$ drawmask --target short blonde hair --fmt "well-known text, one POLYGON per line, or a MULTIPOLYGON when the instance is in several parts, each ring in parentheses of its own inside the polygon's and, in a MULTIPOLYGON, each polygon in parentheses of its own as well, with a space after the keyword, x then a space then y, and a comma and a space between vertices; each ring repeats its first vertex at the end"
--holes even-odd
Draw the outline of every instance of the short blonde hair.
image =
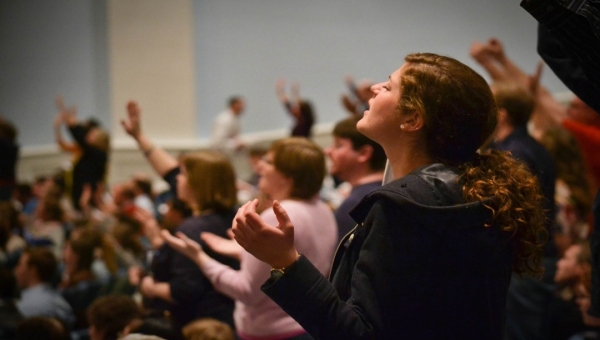
POLYGON ((316 144, 308 139, 299 137, 281 139, 273 143, 270 149, 273 154, 273 162, 275 169, 293 180, 290 196, 293 198, 306 199, 311 199, 320 191, 325 175, 325 155, 321 148, 316 144))
POLYGON ((200 151, 183 156, 181 163, 187 172, 188 183, 194 195, 196 207, 200 212, 213 209, 219 212, 223 212, 233 209, 237 203, 237 198, 236 179, 234 170, 230 162, 225 156, 213 151, 200 151))
POLYGON ((203 318, 191 322, 182 328, 182 332, 185 340, 234 340, 235 338, 234 333, 230 326, 223 322, 210 318, 203 318))

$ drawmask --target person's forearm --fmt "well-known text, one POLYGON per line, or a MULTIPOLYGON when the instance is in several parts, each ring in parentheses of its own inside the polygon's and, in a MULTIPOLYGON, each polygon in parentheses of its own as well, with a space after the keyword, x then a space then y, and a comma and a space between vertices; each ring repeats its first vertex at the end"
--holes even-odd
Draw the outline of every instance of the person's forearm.
POLYGON ((486 70, 494 82, 507 80, 508 75, 506 71, 504 73, 493 60, 489 59, 484 59, 486 60, 477 60, 482 67, 486 70))
POLYGON ((517 82, 526 88, 529 88, 529 76, 521 69, 510 59, 505 56, 498 61, 503 65, 504 69, 505 68, 508 79, 517 82))
POLYGON ((173 302, 171 295, 170 286, 168 283, 160 282, 162 283, 154 283, 154 284, 151 289, 152 290, 152 294, 151 295, 156 298, 160 298, 161 299, 169 302, 173 302))
POLYGON ((144 134, 140 134, 136 139, 139 148, 143 153, 147 159, 149 163, 153 168, 160 176, 164 176, 167 172, 178 166, 178 163, 176 159, 164 150, 154 145, 144 134))

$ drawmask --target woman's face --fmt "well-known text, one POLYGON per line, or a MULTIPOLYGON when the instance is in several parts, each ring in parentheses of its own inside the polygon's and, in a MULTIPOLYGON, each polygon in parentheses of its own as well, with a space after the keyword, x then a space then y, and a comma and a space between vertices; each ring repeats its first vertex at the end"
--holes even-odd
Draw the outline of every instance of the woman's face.
POLYGON ((180 173, 176 176, 177 188, 177 195, 179 199, 187 203, 188 205, 194 203, 194 196, 191 188, 188 181, 188 175, 185 168, 182 164, 180 167, 180 173))
POLYGON ((381 143, 389 138, 397 135, 400 131, 400 116, 396 110, 399 102, 400 94, 400 79, 406 63, 402 67, 390 75, 388 81, 376 84, 370 88, 373 94, 369 102, 369 109, 365 111, 363 118, 357 124, 357 129, 362 133, 376 142, 381 143))
POLYGON ((262 159, 259 164, 259 176, 260 174, 259 188, 261 192, 269 196, 273 199, 281 200, 289 197, 289 192, 292 185, 292 180, 281 173, 276 169, 273 163, 274 155, 272 151, 269 151, 262 159))

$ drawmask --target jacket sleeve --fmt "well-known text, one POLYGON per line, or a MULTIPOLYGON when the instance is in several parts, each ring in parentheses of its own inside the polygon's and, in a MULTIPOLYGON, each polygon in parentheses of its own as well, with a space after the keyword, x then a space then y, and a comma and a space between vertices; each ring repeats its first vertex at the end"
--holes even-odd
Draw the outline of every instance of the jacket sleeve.
MULTIPOLYGON (((211 286, 207 278, 203 275, 198 266, 184 255, 178 252, 174 252, 171 262, 171 278, 169 281, 171 292, 171 298, 178 303, 193 303, 199 300, 211 286)), ((179 229, 187 236, 199 243, 199 234, 185 229, 179 229)))
POLYGON ((566 86, 591 107, 600 113, 600 102, 596 94, 600 89, 600 21, 591 24, 589 18, 575 13, 558 5, 548 5, 546 1, 533 0, 528 2, 522 1, 521 6, 531 14, 540 24, 538 32, 538 53, 566 86))
POLYGON ((300 324, 312 336, 317 339, 373 339, 382 337, 382 317, 376 290, 387 282, 385 273, 387 266, 383 263, 389 249, 389 237, 385 237, 388 228, 383 207, 379 204, 375 204, 372 208, 363 227, 370 228, 359 253, 358 258, 351 275, 350 297, 346 300, 341 299, 335 287, 303 256, 294 264, 287 269, 285 274, 277 281, 268 280, 262 287, 263 291, 300 324))

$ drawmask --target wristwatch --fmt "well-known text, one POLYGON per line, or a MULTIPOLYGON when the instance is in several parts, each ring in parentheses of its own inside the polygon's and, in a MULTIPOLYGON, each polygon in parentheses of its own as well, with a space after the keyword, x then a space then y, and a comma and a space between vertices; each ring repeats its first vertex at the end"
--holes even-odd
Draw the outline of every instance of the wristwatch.
POLYGON ((271 279, 275 281, 279 280, 285 273, 285 268, 271 268, 271 279))
POLYGON ((296 259, 293 263, 286 267, 280 268, 271 268, 271 279, 274 281, 276 281, 280 279, 285 273, 287 269, 295 263, 297 262, 301 255, 299 254, 297 254, 297 258, 296 259))

